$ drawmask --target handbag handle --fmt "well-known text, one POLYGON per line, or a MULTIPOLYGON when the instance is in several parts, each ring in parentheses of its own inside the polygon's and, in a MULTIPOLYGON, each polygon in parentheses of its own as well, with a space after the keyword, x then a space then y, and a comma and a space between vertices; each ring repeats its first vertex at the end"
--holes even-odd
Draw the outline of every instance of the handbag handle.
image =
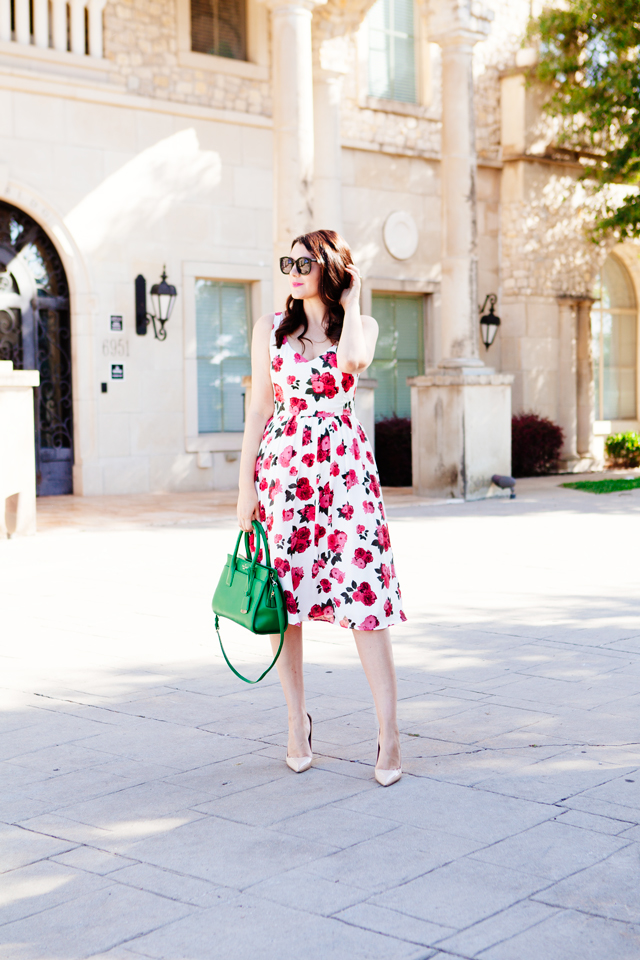
MULTIPOLYGON (((260 547, 260 539, 264 547, 265 555, 265 565, 271 567, 270 553, 267 539, 265 531, 261 523, 256 520, 252 520, 252 526, 257 534, 256 541, 256 548, 255 553, 258 554, 260 547)), ((251 556, 250 549, 250 534, 245 531, 245 553, 248 560, 251 556)))
MULTIPOLYGON (((271 569, 271 565, 268 544, 264 529, 259 521, 253 520, 252 525, 257 535, 255 539, 255 548, 250 569, 247 588, 245 596, 245 607, 240 609, 242 613, 248 613, 250 608, 254 581, 255 577, 255 569, 258 559, 260 548, 260 538, 264 544, 265 556, 265 565, 271 569)), ((247 560, 251 559, 250 544, 249 534, 245 531, 245 552, 247 560)))
MULTIPOLYGON (((219 616, 215 614, 215 627, 223 656, 228 666, 237 677, 247 683, 254 684, 260 682, 271 670, 280 656, 284 641, 284 634, 287 628, 287 618, 285 614, 282 596, 277 574, 271 566, 269 549, 266 534, 262 525, 259 521, 253 520, 252 525, 257 535, 254 554, 251 559, 249 533, 245 531, 245 552, 247 560, 252 559, 252 564, 249 579, 249 585, 248 596, 250 601, 251 588, 255 574, 255 567, 259 551, 259 541, 262 540, 265 552, 266 565, 269 569, 269 575, 276 604, 280 635, 280 641, 278 649, 271 663, 261 675, 255 680, 251 680, 243 676, 231 663, 224 649, 219 629, 219 616)), ((227 581, 228 586, 232 583, 235 570, 235 563, 243 531, 241 530, 238 536, 227 581)))
POLYGON ((219 629, 219 618, 217 614, 215 616, 215 627, 223 656, 228 666, 237 677, 247 683, 252 684, 260 682, 271 670, 280 656, 284 641, 284 636, 287 626, 283 603, 279 585, 275 580, 277 576, 276 572, 271 572, 270 577, 276 605, 278 617, 280 636, 280 641, 278 649, 271 663, 256 680, 251 680, 242 675, 233 665, 230 661, 224 649, 219 629))
MULTIPOLYGON (((246 559, 252 561, 252 566, 250 576, 251 582, 253 582, 254 572, 260 547, 260 539, 264 547, 265 555, 265 565, 271 568, 270 553, 266 534, 262 525, 259 521, 252 520, 252 525, 257 535, 256 540, 256 547, 253 557, 251 555, 249 533, 244 532, 245 542, 245 555, 246 559)), ((228 587, 232 584, 235 573, 235 566, 238 552, 243 534, 242 529, 238 535, 227 579, 228 587)))

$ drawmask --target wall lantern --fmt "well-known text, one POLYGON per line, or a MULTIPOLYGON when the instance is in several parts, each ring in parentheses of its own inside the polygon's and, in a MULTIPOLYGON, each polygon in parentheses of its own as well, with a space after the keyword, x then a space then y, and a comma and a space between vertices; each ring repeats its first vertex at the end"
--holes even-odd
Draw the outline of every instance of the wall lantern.
POLYGON ((153 285, 150 292, 153 304, 154 313, 147 313, 146 280, 142 275, 138 275, 135 280, 136 322, 136 331, 138 335, 146 335, 148 326, 151 321, 153 326, 155 338, 162 341, 168 336, 164 326, 170 318, 177 295, 176 287, 167 283, 166 267, 163 267, 161 282, 153 285))
POLYGON ((497 301, 497 295, 491 293, 487 295, 483 304, 479 311, 482 315, 480 321, 482 340, 487 351, 494 341, 499 326, 501 322, 499 317, 493 312, 497 301), (489 303, 489 311, 487 315, 483 313, 489 303))

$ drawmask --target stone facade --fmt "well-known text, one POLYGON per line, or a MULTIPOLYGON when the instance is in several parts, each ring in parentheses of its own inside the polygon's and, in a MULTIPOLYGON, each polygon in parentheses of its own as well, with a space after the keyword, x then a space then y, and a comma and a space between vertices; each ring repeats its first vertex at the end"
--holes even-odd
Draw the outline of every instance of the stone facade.
MULTIPOLYGON (((194 285, 198 277, 249 283, 253 318, 282 306, 285 289, 275 263, 297 231, 334 225, 347 236, 363 275, 363 308, 370 311, 373 294, 410 294, 424 297, 424 371, 438 368, 437 389, 447 364, 486 366, 486 383, 501 391, 498 406, 504 411, 511 376, 513 410, 534 410, 562 423, 574 446, 565 450, 568 467, 595 461, 601 440, 588 410, 590 360, 588 314, 593 281, 611 247, 594 245, 585 235, 597 202, 576 179, 579 169, 553 151, 554 125, 540 110, 541 92, 525 83, 532 52, 523 47, 530 0, 489 0, 488 11, 466 0, 432 0, 416 6, 420 94, 415 105, 373 99, 368 94, 365 18, 372 0, 247 0, 248 61, 237 61, 195 53, 189 47, 189 0, 109 0, 103 12, 102 56, 68 52, 0 39, 0 200, 19 206, 40 223, 58 249, 71 289, 75 450, 74 489, 80 494, 221 488, 235 484, 241 434, 198 435, 194 285), (135 335, 133 280, 138 273, 155 283, 164 264, 179 293, 165 343, 135 335), (412 218, 419 238, 415 251, 402 260, 392 254, 384 238, 385 224, 394 212, 412 218), (477 308, 491 291, 499 295, 500 332, 489 352, 478 342, 477 308), (126 380, 100 388, 108 380, 113 351, 125 354, 126 380), (122 315, 124 331, 111 334, 109 316, 122 315)), ((614 252, 626 266, 640 301, 640 270, 636 244, 625 244, 614 252)), ((414 430, 415 443, 431 428, 427 422, 414 430)), ((498 443, 501 471, 509 449, 498 443)))

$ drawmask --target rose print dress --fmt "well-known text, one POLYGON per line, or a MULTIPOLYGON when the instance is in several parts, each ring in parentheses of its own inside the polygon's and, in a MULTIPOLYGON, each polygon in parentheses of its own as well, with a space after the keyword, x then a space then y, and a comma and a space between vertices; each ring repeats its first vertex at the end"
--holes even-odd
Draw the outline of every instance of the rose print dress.
POLYGON ((270 348, 275 414, 266 426, 256 461, 256 483, 261 521, 266 528, 272 562, 280 576, 291 625, 308 620, 321 620, 363 630, 380 629, 405 620, 375 463, 369 442, 353 411, 357 377, 338 371, 335 345, 315 360, 306 361, 285 339, 278 350, 274 334, 283 314, 276 314, 270 348))

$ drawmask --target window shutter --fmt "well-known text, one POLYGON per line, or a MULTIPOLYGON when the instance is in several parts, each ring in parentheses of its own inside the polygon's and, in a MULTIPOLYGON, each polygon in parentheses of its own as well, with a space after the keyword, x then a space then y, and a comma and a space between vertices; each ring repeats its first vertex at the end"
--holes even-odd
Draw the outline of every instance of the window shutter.
POLYGON ((370 376, 378 381, 375 396, 375 420, 390 416, 411 417, 410 389, 405 382, 407 378, 421 373, 423 369, 422 329, 423 297, 374 293, 372 299, 372 312, 379 324, 379 331, 374 360, 370 368, 370 376))
POLYGON ((246 0, 191 0, 191 49, 196 52, 242 60, 246 59, 246 0))
POLYGON ((198 387, 198 433, 225 432, 241 432, 244 427, 242 377, 251 373, 249 346, 250 313, 249 285, 241 283, 228 283, 199 279, 196 284, 197 383, 198 387))
POLYGON ((377 0, 367 16, 368 31, 369 95, 375 97, 413 103, 417 102, 416 89, 415 40, 414 23, 414 0, 377 0))

